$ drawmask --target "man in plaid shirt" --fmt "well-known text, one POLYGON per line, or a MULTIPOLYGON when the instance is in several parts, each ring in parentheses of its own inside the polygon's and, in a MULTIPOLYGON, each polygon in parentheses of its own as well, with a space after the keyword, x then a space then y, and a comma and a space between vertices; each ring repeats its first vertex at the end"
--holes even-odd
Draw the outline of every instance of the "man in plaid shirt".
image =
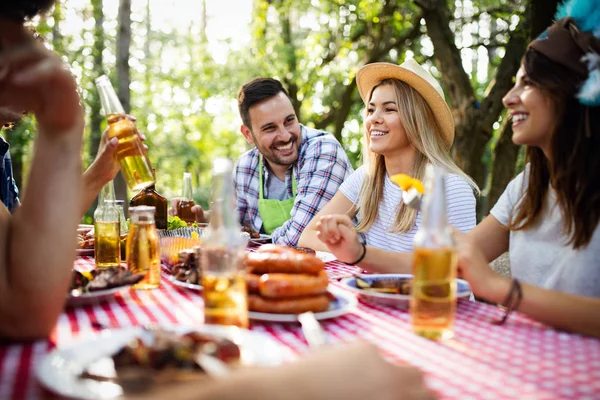
POLYGON ((243 85, 238 94, 238 106, 243 123, 241 130, 248 143, 256 147, 241 156, 237 161, 234 173, 238 210, 240 223, 257 231, 270 234, 274 243, 295 246, 302 232, 313 217, 335 194, 339 186, 353 171, 352 167, 345 152, 333 135, 303 126, 299 123, 294 109, 287 93, 279 81, 268 78, 259 78, 243 85))

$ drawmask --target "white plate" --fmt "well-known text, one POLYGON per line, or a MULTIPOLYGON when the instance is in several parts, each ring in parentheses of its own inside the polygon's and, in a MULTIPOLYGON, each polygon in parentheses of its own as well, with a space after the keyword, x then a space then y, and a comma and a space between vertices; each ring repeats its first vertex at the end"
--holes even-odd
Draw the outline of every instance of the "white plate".
POLYGON ((318 257, 320 259, 325 263, 330 262, 337 260, 337 259, 332 253, 321 251, 316 251, 316 257, 318 257))
POLYGON ((169 274, 165 274, 168 280, 177 286, 188 289, 193 290, 201 291, 203 289, 202 285, 198 284, 193 284, 177 280, 173 275, 169 274))
MULTIPOLYGON (((101 382, 88 379, 79 379, 80 374, 85 371, 88 367, 96 373, 114 374, 114 365, 110 357, 136 337, 144 337, 145 332, 142 327, 127 328, 106 330, 72 342, 68 345, 55 349, 41 360, 36 369, 36 377, 44 387, 65 397, 81 399, 111 399, 116 398, 123 394, 120 385, 110 382, 101 382)), ((265 334, 232 327, 205 325, 197 327, 171 326, 166 328, 180 334, 196 331, 230 339, 240 346, 242 354, 242 365, 275 366, 294 358, 289 349, 279 344, 265 334)))
POLYGON ((257 244, 261 244, 270 243, 272 242, 272 238, 271 235, 264 234, 260 234, 260 237, 258 238, 252 238, 251 237, 250 242, 257 244))
MULTIPOLYGON (((353 294, 330 286, 328 290, 335 298, 335 300, 331 301, 329 309, 326 311, 314 314, 317 320, 324 320, 339 317, 351 311, 357 304, 356 298, 353 294)), ((250 320, 276 322, 298 322, 298 314, 275 314, 250 311, 249 316, 250 320)))
MULTIPOLYGON (((346 286, 351 290, 356 293, 361 301, 378 305, 390 306, 401 309, 408 309, 411 296, 398 294, 382 293, 360 289, 356 287, 355 277, 348 277, 339 282, 346 286)), ((375 280, 388 279, 412 279, 412 274, 367 274, 358 276, 368 282, 375 280)), ((460 279, 456 279, 457 283, 457 298, 462 299, 469 299, 471 295, 471 290, 467 281, 460 279)))
POLYGON ((67 306, 72 307, 81 306, 91 304, 96 304, 107 300, 113 297, 117 293, 124 291, 129 290, 131 285, 124 285, 108 289, 82 293, 81 295, 77 296, 71 296, 69 293, 67 300, 67 306))

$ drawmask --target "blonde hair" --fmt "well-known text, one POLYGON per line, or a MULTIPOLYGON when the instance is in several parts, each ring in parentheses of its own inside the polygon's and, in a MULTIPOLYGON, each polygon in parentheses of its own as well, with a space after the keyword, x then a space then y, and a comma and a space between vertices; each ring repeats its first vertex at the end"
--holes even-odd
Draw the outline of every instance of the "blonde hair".
MULTIPOLYGON (((425 99, 413 88, 406 83, 395 79, 385 79, 372 88, 369 96, 369 100, 374 90, 379 86, 390 85, 394 87, 399 116, 409 143, 417 150, 410 175, 415 178, 423 181, 426 164, 430 162, 444 168, 449 173, 461 176, 479 195, 479 189, 476 183, 455 164, 450 155, 450 146, 443 137, 442 132, 436 122, 432 111, 425 99)), ((383 192, 385 181, 386 169, 383 155, 374 153, 370 149, 370 137, 365 128, 363 148, 363 159, 366 170, 365 177, 360 190, 358 209, 360 220, 356 230, 361 231, 367 231, 377 218, 380 203, 383 199, 383 192)), ((390 231, 394 233, 404 233, 410 231, 415 223, 417 211, 406 206, 400 201, 395 222, 390 231)))

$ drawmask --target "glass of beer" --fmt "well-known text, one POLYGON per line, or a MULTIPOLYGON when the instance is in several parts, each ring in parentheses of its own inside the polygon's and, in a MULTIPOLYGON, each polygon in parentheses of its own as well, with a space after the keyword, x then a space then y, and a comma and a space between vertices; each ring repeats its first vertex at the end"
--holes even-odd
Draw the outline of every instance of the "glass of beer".
POLYGON ((155 183, 150 164, 145 152, 134 122, 127 118, 122 105, 110 81, 107 76, 104 75, 96 79, 96 84, 100 97, 101 102, 109 125, 108 136, 109 139, 116 137, 118 138, 118 144, 116 156, 121 165, 121 169, 127 185, 131 190, 137 192, 155 183))
POLYGON ((414 237, 413 264, 413 279, 410 305, 413 333, 434 340, 445 340, 454 336, 453 325, 456 308, 456 281, 457 257, 450 227, 447 222, 445 186, 445 171, 441 168, 430 165, 426 166, 425 187, 421 210, 423 218, 422 223, 414 237))
POLYGON ((158 233, 155 224, 154 216, 155 208, 150 206, 139 206, 129 208, 131 222, 126 247, 126 261, 128 269, 134 273, 144 273, 145 275, 143 279, 132 287, 135 289, 152 289, 160 287, 160 243, 158 233))

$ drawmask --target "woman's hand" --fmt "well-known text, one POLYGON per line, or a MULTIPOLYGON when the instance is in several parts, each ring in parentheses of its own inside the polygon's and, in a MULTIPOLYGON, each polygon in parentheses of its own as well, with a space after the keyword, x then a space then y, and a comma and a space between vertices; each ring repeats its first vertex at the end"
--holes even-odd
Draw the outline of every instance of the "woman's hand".
POLYGON ((0 54, 0 106, 9 108, 16 113, 31 112, 36 115, 40 134, 50 134, 54 136, 63 136, 71 133, 82 134, 84 123, 84 114, 74 77, 60 57, 49 50, 38 40, 34 39, 30 31, 17 22, 3 19, 0 25, 0 36, 2 40, 2 50, 0 54))
MULTIPOLYGON (((120 165, 116 157, 116 153, 118 145, 118 139, 115 137, 108 139, 108 132, 109 128, 106 128, 102 134, 95 160, 89 167, 86 173, 93 177, 97 182, 101 182, 103 187, 107 183, 115 178, 120 169, 120 165)), ((145 136, 136 129, 136 132, 143 143, 146 139, 145 136)), ((134 123, 137 119, 130 115, 125 116, 134 123)), ((147 150, 147 145, 143 144, 144 150, 147 150)))
POLYGON ((330 252, 336 256, 340 261, 350 263, 359 259, 362 255, 363 249, 358 237, 358 233, 355 228, 350 218, 344 214, 339 214, 335 215, 330 215, 322 216, 316 224, 317 236, 328 248, 330 252))
POLYGON ((494 301, 506 294, 505 283, 506 279, 495 272, 489 265, 482 251, 477 246, 475 242, 467 236, 456 230, 452 233, 457 244, 458 268, 459 276, 468 281, 474 294, 487 300, 494 301))

